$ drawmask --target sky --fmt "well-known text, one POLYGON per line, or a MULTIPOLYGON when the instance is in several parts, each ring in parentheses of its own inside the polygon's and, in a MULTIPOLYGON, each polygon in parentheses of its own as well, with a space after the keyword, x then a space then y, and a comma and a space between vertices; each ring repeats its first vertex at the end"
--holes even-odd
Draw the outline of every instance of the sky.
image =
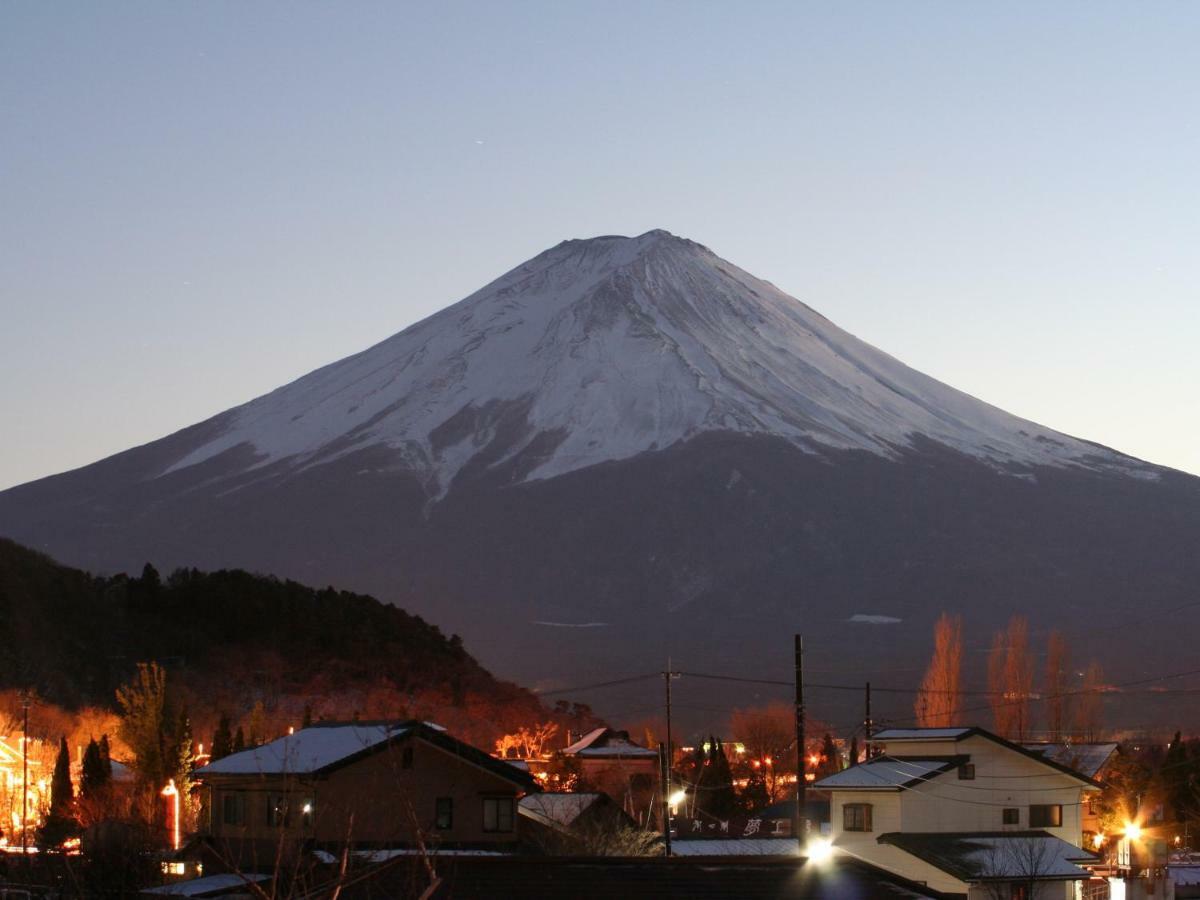
POLYGON ((1200 474, 1200 116, 1195 115, 1200 3, 702 3, 56 3, 9 1, 0 15, 0 489, 87 463, 194 423, 389 336, 563 239, 664 229, 695 240, 813 306, 841 326, 919 369, 1011 412, 1149 460, 1200 474))

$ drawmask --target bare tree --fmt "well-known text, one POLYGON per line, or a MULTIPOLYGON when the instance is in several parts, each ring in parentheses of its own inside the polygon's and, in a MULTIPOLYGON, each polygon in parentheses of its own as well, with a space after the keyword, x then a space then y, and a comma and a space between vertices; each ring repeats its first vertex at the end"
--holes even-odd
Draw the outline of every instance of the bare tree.
MULTIPOLYGON (((1022 896, 1030 900, 1039 900, 1043 895, 1042 889, 1047 883, 1045 879, 1052 871, 1055 859, 1051 838, 1030 836, 1006 839, 991 844, 986 852, 980 874, 984 878, 987 892, 995 900, 1009 900, 1016 896, 1022 896)), ((1061 882, 1052 880, 1051 885, 1060 888, 1061 882)))
POLYGON ((1084 742, 1093 742, 1100 739, 1103 722, 1103 694, 1105 689, 1104 674, 1100 664, 1093 660, 1085 671, 1083 686, 1075 705, 1074 730, 1077 739, 1084 742))
POLYGON ((962 652, 962 616, 943 613, 935 623, 934 632, 934 652, 914 705, 916 720, 921 727, 947 727, 959 724, 961 701, 960 693, 962 652))
POLYGON ((988 662, 988 676, 990 697, 996 733, 1006 738, 1023 739, 1031 728, 1030 710, 1034 675, 1033 660, 1029 649, 1027 620, 1022 616, 1013 616, 1004 631, 995 634, 988 662))
POLYGON ((1047 727, 1052 741, 1061 741, 1067 736, 1070 726, 1071 712, 1068 691, 1070 666, 1069 657, 1069 646, 1059 631, 1055 630, 1050 633, 1048 640, 1044 686, 1046 701, 1047 727))

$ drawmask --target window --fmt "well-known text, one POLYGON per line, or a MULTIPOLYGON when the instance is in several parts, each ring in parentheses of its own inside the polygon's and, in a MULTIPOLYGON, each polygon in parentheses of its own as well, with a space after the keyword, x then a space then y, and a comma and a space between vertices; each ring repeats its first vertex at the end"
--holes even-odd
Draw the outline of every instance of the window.
POLYGON ((1020 825, 1020 812, 1018 808, 1004 808, 1002 811, 1002 824, 1007 825, 1020 825))
POLYGON ((514 804, 513 797, 489 797, 483 799, 483 832, 511 832, 513 828, 514 804))
POLYGON ((414 752, 411 746, 403 747, 401 759, 401 767, 404 769, 412 769, 413 767, 414 752))
POLYGON ((843 805, 843 830, 850 832, 872 832, 871 809, 871 804, 856 803, 843 805))
POLYGON ((267 814, 266 821, 268 826, 278 827, 282 826, 287 827, 290 823, 290 811, 286 796, 270 795, 267 798, 267 814))
POLYGON ((1010 888, 1010 900, 1030 900, 1029 889, 1027 885, 1012 885, 1010 888))
POLYGON ((439 830, 450 830, 453 826, 453 798, 447 797, 438 797, 436 801, 435 827, 439 830))
POLYGON ((1029 824, 1030 828, 1062 827, 1062 805, 1045 804, 1045 805, 1030 805, 1029 810, 1029 824))
POLYGON ((975 780, 975 765, 972 763, 963 763, 958 768, 958 776, 959 780, 975 780))
POLYGON ((245 794, 230 792, 224 794, 222 798, 222 820, 224 824, 233 826, 245 824, 245 794))

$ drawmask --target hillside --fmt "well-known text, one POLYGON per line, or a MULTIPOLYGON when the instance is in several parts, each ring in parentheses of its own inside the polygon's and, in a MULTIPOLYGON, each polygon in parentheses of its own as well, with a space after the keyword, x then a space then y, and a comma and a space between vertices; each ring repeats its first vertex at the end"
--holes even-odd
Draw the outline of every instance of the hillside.
POLYGON ((446 637, 436 626, 371 597, 328 588, 318 591, 298 583, 236 570, 208 572, 180 568, 163 579, 149 566, 138 576, 93 577, 5 539, 0 539, 0 689, 33 687, 42 699, 62 706, 111 705, 115 687, 128 677, 138 661, 156 660, 167 668, 170 679, 202 720, 218 710, 241 714, 257 701, 282 714, 296 715, 305 704, 329 717, 428 716, 467 728, 480 739, 551 715, 529 691, 494 678, 464 648, 458 636, 446 637))

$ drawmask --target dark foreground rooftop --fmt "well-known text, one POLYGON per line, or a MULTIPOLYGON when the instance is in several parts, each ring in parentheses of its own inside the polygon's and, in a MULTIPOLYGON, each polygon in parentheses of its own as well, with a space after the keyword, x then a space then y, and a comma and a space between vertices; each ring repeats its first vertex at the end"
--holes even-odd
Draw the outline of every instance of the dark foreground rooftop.
MULTIPOLYGON (((739 897, 747 900, 797 898, 820 900, 941 900, 945 895, 848 858, 822 864, 798 860, 639 858, 632 859, 460 857, 436 862, 440 887, 428 896, 433 900, 536 900, 543 898, 570 898, 578 900, 649 897, 691 899, 739 897)), ((406 898, 419 896, 429 882, 410 866, 397 866, 342 890, 342 900, 363 900, 367 898, 406 898)))

